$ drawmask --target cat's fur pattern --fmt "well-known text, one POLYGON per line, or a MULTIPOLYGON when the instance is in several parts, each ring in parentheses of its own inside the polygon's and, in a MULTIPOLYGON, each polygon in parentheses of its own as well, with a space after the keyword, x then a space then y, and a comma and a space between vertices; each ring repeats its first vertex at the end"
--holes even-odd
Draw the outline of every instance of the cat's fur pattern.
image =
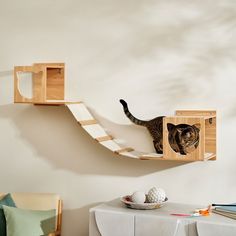
POLYGON ((191 152, 197 148, 199 144, 199 140, 200 124, 189 125, 187 124, 180 124, 176 125, 169 123, 168 122, 167 127, 169 134, 168 133, 168 138, 170 145, 174 151, 184 155, 191 152))
MULTIPOLYGON (((175 152, 185 155, 191 152, 196 149, 199 143, 199 125, 197 124, 192 126, 187 124, 174 125, 169 122, 167 126, 169 133, 168 139, 170 145, 175 152)), ((155 149, 158 154, 163 154, 163 118, 166 116, 160 116, 150 120, 142 120, 138 119, 131 114, 125 101, 121 99, 120 102, 123 106, 124 112, 126 115, 134 124, 146 127, 153 138, 153 142, 155 149)))
POLYGON ((162 154, 163 152, 163 120, 164 116, 157 117, 151 120, 146 121, 138 119, 131 114, 128 108, 128 107, 127 103, 123 100, 121 98, 120 102, 123 106, 124 112, 129 119, 134 123, 141 126, 145 126, 148 130, 153 139, 153 143, 156 151, 157 153, 162 154))

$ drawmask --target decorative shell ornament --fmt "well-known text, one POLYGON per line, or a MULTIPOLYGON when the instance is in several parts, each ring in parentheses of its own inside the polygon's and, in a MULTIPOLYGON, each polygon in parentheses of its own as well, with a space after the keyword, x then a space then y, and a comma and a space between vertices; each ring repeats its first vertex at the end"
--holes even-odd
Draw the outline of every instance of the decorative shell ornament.
POLYGON ((165 191, 163 189, 154 187, 150 189, 147 195, 147 198, 148 202, 152 203, 163 202, 165 200, 166 196, 165 191))
POLYGON ((144 203, 146 200, 146 196, 144 192, 140 191, 137 191, 133 193, 131 197, 132 201, 132 202, 137 203, 144 203))

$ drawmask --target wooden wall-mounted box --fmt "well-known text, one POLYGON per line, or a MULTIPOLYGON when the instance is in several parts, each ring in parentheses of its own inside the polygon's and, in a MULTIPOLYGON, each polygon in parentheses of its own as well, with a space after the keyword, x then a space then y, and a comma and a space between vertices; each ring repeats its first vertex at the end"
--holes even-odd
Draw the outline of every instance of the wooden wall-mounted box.
POLYGON ((51 101, 59 101, 64 100, 64 89, 65 85, 64 70, 64 63, 36 63, 31 66, 16 66, 14 69, 14 103, 22 103, 47 104, 51 101), (21 94, 19 87, 19 73, 32 73, 32 94, 33 94, 32 98, 27 98, 21 94))
POLYGON ((164 117, 163 128, 163 160, 191 161, 216 160, 216 111, 194 111, 186 110, 188 111, 181 110, 183 111, 176 111, 176 116, 170 117, 164 117), (186 155, 183 155, 174 151, 170 145, 168 138, 168 133, 167 124, 171 123, 175 125, 184 124, 194 125, 195 124, 200 124, 199 143, 196 149, 186 155))

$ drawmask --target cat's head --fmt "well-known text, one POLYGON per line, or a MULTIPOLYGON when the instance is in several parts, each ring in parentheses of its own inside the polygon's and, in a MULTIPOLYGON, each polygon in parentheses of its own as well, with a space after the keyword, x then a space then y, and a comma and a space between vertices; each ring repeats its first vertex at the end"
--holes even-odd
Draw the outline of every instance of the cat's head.
POLYGON ((168 133, 168 138, 170 145, 174 151, 184 155, 193 151, 198 147, 199 141, 200 124, 196 124, 192 125, 184 124, 175 125, 171 123, 167 123, 167 127, 169 134, 168 133))

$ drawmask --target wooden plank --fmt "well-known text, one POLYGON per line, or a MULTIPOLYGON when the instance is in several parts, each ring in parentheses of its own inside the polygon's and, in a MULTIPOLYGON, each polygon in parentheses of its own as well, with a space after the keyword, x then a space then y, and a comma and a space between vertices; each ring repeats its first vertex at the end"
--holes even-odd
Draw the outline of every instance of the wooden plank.
POLYGON ((60 233, 61 233, 62 219, 62 200, 59 200, 58 205, 58 214, 56 231, 60 233))
POLYGON ((36 67, 46 67, 46 66, 51 68, 55 68, 59 67, 64 68, 65 64, 66 63, 34 63, 33 65, 36 67))
POLYGON ((91 125, 98 124, 98 122, 94 119, 90 119, 92 120, 82 120, 77 122, 79 123, 83 126, 91 125))
POLYGON ((216 138, 217 138, 216 133, 216 128, 217 122, 216 118, 213 118, 210 123, 210 120, 205 120, 205 149, 206 153, 213 153, 216 155, 210 160, 216 160, 217 145, 216 138))
POLYGON ((54 101, 49 100, 48 101, 42 102, 26 101, 28 102, 20 102, 16 101, 15 103, 25 103, 35 105, 46 105, 44 106, 53 105, 65 105, 74 104, 78 104, 82 103, 80 101, 76 102, 64 101, 58 101, 52 100, 54 101))
POLYGON ((214 110, 177 110, 176 112, 176 116, 196 116, 194 117, 199 116, 212 117, 216 117, 216 111, 214 110))
POLYGON ((126 148, 122 148, 118 150, 114 151, 114 153, 119 154, 121 154, 123 152, 130 152, 134 151, 134 149, 130 147, 124 147, 126 148))
POLYGON ((146 153, 148 154, 144 154, 140 156, 139 157, 140 160, 159 160, 159 159, 163 160, 163 154, 151 153, 146 153))
POLYGON ((64 68, 62 67, 52 67, 46 66, 46 99, 63 100, 64 98, 64 68))
POLYGON ((138 159, 138 157, 134 152, 136 151, 133 151, 129 152, 123 152, 118 155, 122 156, 131 158, 138 159))
POLYGON ((113 137, 109 135, 105 136, 102 136, 94 139, 97 141, 100 142, 111 140, 113 140, 113 137))

